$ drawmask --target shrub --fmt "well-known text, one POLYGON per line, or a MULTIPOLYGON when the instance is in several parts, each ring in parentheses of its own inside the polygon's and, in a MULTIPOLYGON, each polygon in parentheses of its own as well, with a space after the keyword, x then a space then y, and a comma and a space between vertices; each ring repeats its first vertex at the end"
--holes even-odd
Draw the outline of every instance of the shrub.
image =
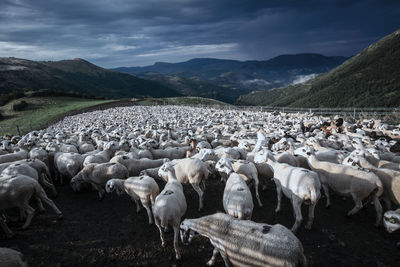
POLYGON ((25 101, 23 100, 18 103, 13 104, 13 110, 16 111, 21 111, 25 109, 26 109, 26 108, 28 105, 29 104, 25 101))

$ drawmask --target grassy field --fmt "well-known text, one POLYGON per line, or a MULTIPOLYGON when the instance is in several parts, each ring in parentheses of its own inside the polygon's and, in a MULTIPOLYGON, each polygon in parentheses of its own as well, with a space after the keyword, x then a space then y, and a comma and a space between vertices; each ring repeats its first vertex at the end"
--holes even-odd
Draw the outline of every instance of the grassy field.
POLYGON ((4 117, 4 119, 0 121, 0 135, 11 134, 17 134, 16 126, 18 125, 22 133, 26 133, 32 129, 37 129, 63 116, 67 113, 73 110, 77 110, 112 101, 113 100, 95 100, 66 97, 36 97, 32 98, 21 98, 17 100, 14 100, 4 106, 0 106, 0 110, 4 117), (26 109, 22 111, 13 111, 13 104, 18 103, 23 100, 29 104, 26 109))

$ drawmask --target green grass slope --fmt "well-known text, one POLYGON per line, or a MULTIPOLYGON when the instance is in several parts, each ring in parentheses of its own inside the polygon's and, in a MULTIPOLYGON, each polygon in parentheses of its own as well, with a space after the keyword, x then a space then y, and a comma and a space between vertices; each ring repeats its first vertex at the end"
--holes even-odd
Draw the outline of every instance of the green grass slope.
POLYGON ((253 92, 247 95, 242 96, 238 99, 237 104, 244 105, 258 105, 281 106, 304 107, 398 107, 400 104, 400 29, 392 34, 387 36, 375 43, 374 43, 357 55, 348 60, 338 67, 305 83, 264 92, 253 92))
POLYGON ((212 106, 213 105, 219 105, 224 106, 230 104, 213 99, 206 98, 200 97, 173 97, 169 98, 150 98, 140 99, 136 101, 136 104, 141 105, 166 105, 168 104, 173 105, 208 105, 212 106))
POLYGON ((10 102, 4 106, 0 107, 0 111, 3 116, 3 120, 0 121, 0 135, 11 134, 17 134, 16 126, 19 126, 22 133, 30 131, 30 129, 38 129, 74 110, 77 110, 101 104, 112 102, 112 100, 95 100, 66 97, 24 97, 10 102), (27 108, 21 111, 13 111, 13 105, 22 101, 26 101, 28 104, 27 108))

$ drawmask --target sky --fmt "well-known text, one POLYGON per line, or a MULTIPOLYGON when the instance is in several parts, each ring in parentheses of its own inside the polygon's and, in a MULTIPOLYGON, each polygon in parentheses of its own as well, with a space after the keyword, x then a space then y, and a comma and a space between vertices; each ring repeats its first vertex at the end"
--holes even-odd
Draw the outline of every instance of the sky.
POLYGON ((0 0, 0 57, 15 57, 36 60, 57 60, 77 58, 83 58, 93 63, 106 68, 150 65, 156 62, 179 62, 195 58, 206 57, 243 60, 265 60, 283 54, 310 53, 318 53, 330 56, 350 56, 358 53, 370 44, 400 28, 400 0, 222 0, 46 0, 0 0))

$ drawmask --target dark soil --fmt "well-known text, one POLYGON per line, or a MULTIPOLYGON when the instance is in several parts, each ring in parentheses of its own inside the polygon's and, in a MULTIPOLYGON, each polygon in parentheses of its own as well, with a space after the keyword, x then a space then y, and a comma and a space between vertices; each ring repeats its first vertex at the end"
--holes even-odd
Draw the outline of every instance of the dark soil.
MULTIPOLYGON (((0 247, 9 247, 21 251, 25 256, 30 266, 204 266, 212 254, 212 246, 206 238, 198 237, 188 246, 183 246, 182 261, 176 261, 172 243, 173 236, 172 230, 166 234, 167 248, 162 248, 158 230, 155 225, 148 225, 147 213, 143 209, 138 215, 135 211, 135 206, 127 196, 107 195, 104 200, 99 201, 96 192, 82 192, 78 194, 73 193, 69 185, 58 186, 59 196, 54 201, 64 213, 65 218, 58 222, 50 212, 36 216, 28 229, 24 231, 20 230, 21 223, 8 223, 17 236, 7 240, 4 233, 0 230, 0 247)), ((325 198, 321 198, 315 212, 316 217, 311 232, 301 227, 297 235, 302 242, 310 266, 399 266, 400 252, 395 243, 400 240, 400 235, 396 233, 390 235, 382 228, 374 228, 375 210, 370 205, 351 218, 344 216, 353 206, 353 200, 333 195, 330 209, 325 209, 325 198)), ((290 228, 294 222, 291 203, 284 197, 280 214, 275 214, 276 198, 275 186, 271 184, 266 191, 260 193, 264 207, 260 208, 255 204, 253 215, 253 221, 272 224, 280 223, 290 228)), ((222 205, 223 185, 217 181, 210 180, 205 195, 205 210, 199 214, 197 193, 189 186, 184 186, 188 207, 185 218, 193 218, 223 210, 222 205)), ((223 266, 223 260, 218 255, 216 266, 223 266)), ((307 219, 307 208, 303 207, 303 216, 307 219)))

